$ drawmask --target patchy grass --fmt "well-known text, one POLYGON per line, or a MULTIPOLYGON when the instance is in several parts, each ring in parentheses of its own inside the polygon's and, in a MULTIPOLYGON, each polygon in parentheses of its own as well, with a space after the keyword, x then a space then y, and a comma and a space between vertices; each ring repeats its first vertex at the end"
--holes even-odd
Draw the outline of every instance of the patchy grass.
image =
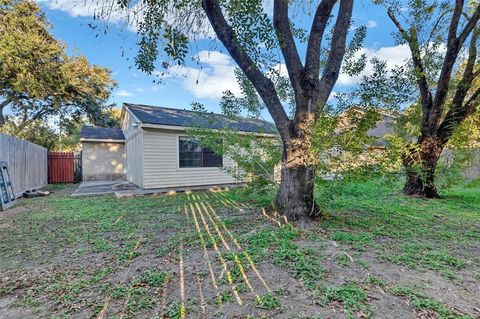
POLYGON ((273 294, 267 293, 260 296, 259 296, 255 299, 256 307, 260 308, 261 309, 272 310, 276 309, 280 307, 280 302, 273 294))
POLYGON ((370 181, 329 184, 318 187, 316 197, 327 213, 325 218, 304 233, 289 225, 280 227, 264 219, 256 207, 268 203, 273 193, 256 196, 240 190, 118 199, 112 197, 70 198, 71 185, 55 186, 55 193, 48 197, 23 200, 5 216, 0 215, 0 305, 0 317, 20 318, 31 317, 169 318, 226 317, 261 318, 284 317, 317 318, 387 318, 394 312, 402 317, 448 318, 474 318, 480 316, 477 306, 480 275, 480 190, 478 185, 446 191, 438 201, 406 197, 398 193, 399 185, 370 181))
POLYGON ((400 286, 396 286, 391 289, 392 294, 408 298, 415 306, 418 310, 430 310, 441 319, 466 319, 471 317, 467 315, 458 313, 459 312, 448 308, 442 303, 435 299, 428 296, 414 288, 404 287, 400 286))
POLYGON ((478 231, 480 227, 480 188, 456 188, 442 194, 442 199, 430 200, 407 197, 397 193, 401 184, 388 185, 373 181, 366 181, 361 183, 348 182, 337 185, 334 192, 328 192, 324 189, 316 194, 318 199, 327 208, 328 216, 320 226, 328 231, 330 239, 342 244, 349 245, 359 251, 373 245, 378 254, 379 260, 413 268, 426 269, 437 271, 450 278, 455 277, 455 273, 473 263, 472 257, 478 255, 478 231), (477 254, 472 254, 472 248, 477 254))
POLYGON ((366 294, 364 290, 357 285, 353 283, 349 283, 337 287, 329 288, 325 291, 322 300, 325 303, 330 303, 335 301, 341 303, 344 308, 348 318, 356 318, 360 317, 367 318, 371 317, 372 312, 369 307, 366 303, 366 294))

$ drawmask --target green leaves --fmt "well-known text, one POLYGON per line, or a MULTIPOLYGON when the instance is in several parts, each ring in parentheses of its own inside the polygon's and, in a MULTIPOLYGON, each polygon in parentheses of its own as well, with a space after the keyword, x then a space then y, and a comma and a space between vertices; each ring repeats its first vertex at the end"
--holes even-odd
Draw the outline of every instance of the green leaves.
POLYGON ((103 110, 108 109, 105 103, 116 84, 110 77, 110 70, 89 63, 85 57, 81 56, 71 57, 66 54, 66 48, 65 44, 57 40, 50 34, 48 22, 38 6, 34 2, 26 1, 11 1, 0 2, 0 30, 9 30, 0 36, 0 95, 6 98, 14 116, 18 116, 18 121, 9 127, 18 129, 10 133, 18 134, 30 124, 37 128, 41 127, 43 132, 47 135, 48 127, 38 121, 47 119, 52 116, 59 116, 62 125, 69 121, 77 122, 86 116, 94 123, 101 122, 105 119, 103 110))
POLYGON ((353 37, 348 46, 346 50, 345 55, 343 66, 343 71, 350 76, 358 75, 362 71, 365 69, 367 58, 365 54, 362 54, 359 58, 355 59, 355 54, 362 48, 364 40, 366 36, 367 32, 366 26, 361 26, 357 28, 356 27, 353 37))
POLYGON ((180 65, 184 62, 185 57, 188 51, 188 37, 184 35, 179 31, 169 26, 165 31, 163 38, 168 41, 164 49, 168 56, 169 56, 180 65))

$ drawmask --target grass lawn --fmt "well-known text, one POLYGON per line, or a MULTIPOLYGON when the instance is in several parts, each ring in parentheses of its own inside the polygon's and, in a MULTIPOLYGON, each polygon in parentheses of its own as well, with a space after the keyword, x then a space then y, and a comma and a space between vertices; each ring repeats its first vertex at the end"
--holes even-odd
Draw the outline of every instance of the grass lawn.
POLYGON ((245 196, 240 190, 118 199, 111 197, 71 198, 72 186, 58 186, 50 197, 20 200, 16 207, 0 214, 0 318, 328 318, 480 318, 480 187, 451 189, 439 201, 404 197, 396 191, 400 188, 375 182, 353 182, 334 186, 334 191, 318 188, 317 197, 326 212, 326 218, 303 233, 288 225, 280 227, 262 215, 257 202, 245 196))

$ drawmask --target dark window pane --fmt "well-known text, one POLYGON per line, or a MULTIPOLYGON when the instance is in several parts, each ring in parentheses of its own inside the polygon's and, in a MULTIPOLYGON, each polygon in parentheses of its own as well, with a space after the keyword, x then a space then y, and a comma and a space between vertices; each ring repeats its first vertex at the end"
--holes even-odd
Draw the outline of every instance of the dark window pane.
POLYGON ((223 165, 223 157, 216 154, 211 150, 206 148, 204 149, 203 150, 203 167, 222 167, 223 165))

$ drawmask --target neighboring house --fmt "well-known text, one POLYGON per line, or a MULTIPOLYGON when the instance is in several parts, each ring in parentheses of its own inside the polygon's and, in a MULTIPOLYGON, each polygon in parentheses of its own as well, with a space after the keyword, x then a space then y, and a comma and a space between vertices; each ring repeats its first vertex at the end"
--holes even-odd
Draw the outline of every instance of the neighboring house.
MULTIPOLYGON (((386 135, 393 133, 395 124, 397 117, 395 114, 387 113, 381 110, 377 110, 379 118, 374 127, 373 127, 367 131, 367 136, 374 138, 369 148, 374 149, 381 149, 386 148, 387 144, 385 139, 386 135)), ((357 107, 354 107, 340 114, 340 121, 338 129, 339 131, 342 130, 349 129, 351 124, 350 112, 356 112, 359 114, 363 115, 365 111, 361 108, 357 107)))
POLYGON ((188 127, 198 126, 211 129, 231 128, 240 132, 274 136, 276 132, 274 125, 265 121, 243 118, 232 119, 218 114, 211 114, 206 118, 201 116, 198 112, 145 105, 129 104, 125 103, 122 108, 121 123, 121 129, 107 129, 87 126, 82 129, 81 139, 83 147, 82 158, 84 180, 94 180, 123 178, 145 189, 215 185, 230 184, 239 182, 224 171, 221 167, 235 167, 235 163, 229 158, 216 155, 211 150, 203 148, 193 139, 187 135, 186 131, 188 127))
POLYGON ((388 145, 385 140, 385 136, 393 133, 396 117, 395 115, 384 113, 380 113, 380 120, 376 123, 375 127, 367 131, 367 135, 370 137, 375 137, 376 141, 372 144, 372 148, 384 148, 388 145))

